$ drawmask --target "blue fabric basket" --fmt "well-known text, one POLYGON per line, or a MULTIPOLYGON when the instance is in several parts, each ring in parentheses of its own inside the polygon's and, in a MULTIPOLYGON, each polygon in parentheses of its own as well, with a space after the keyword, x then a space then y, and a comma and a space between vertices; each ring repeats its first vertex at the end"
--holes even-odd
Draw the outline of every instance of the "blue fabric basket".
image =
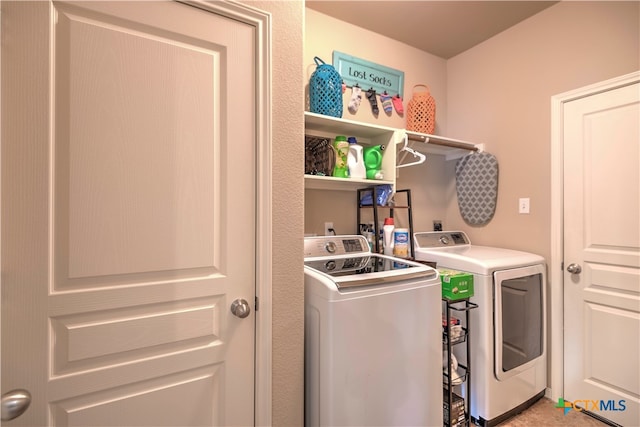
POLYGON ((317 68, 311 76, 309 84, 310 106, 310 112, 336 117, 342 117, 343 111, 342 88, 342 79, 340 75, 332 65, 326 64, 319 58, 315 56, 314 61, 316 62, 317 68))

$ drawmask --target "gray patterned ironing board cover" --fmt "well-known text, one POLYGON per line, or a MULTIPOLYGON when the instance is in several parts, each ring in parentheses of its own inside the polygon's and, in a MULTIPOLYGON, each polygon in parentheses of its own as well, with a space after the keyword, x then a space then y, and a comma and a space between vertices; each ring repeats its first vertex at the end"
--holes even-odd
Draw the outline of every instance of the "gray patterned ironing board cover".
POLYGON ((456 167, 456 189, 460 213, 465 222, 471 225, 483 225, 488 223, 494 215, 497 203, 498 183, 498 163, 496 157, 487 152, 473 152, 458 160, 456 167))

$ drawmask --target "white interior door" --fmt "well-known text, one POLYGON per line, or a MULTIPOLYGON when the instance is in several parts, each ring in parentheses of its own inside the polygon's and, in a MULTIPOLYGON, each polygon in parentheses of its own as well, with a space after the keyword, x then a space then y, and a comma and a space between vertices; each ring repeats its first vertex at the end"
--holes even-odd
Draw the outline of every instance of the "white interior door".
POLYGON ((564 106, 564 399, 605 418, 626 426, 637 425, 640 418, 640 242, 640 84, 636 83, 598 93, 568 102, 564 106))
POLYGON ((256 160, 256 28, 191 5, 172 2, 2 2, 2 392, 23 387, 33 394, 31 407, 21 416, 5 425, 122 426, 250 425, 254 423, 254 393, 256 160), (242 298, 250 303, 251 313, 244 319, 229 312, 233 301, 242 298))

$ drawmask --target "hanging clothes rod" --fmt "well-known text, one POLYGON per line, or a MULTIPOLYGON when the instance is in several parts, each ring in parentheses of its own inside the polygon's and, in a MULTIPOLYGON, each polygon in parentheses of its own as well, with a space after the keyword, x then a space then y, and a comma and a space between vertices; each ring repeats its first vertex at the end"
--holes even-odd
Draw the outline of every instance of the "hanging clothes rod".
POLYGON ((453 148, 462 149, 475 152, 479 151, 478 147, 460 142, 430 139, 429 137, 409 134, 407 134, 408 140, 415 141, 453 148))

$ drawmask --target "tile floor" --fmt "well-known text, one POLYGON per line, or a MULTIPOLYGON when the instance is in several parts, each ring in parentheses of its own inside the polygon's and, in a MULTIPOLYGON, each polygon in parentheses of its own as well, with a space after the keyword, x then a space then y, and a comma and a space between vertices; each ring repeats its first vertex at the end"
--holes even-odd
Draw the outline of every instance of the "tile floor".
POLYGON ((586 414, 574 411, 569 411, 565 416, 563 411, 555 407, 555 402, 546 398, 542 398, 529 408, 516 416, 507 420, 500 424, 499 427, 525 427, 529 426, 542 427, 552 427, 556 426, 569 427, 608 427, 608 425, 586 414))

